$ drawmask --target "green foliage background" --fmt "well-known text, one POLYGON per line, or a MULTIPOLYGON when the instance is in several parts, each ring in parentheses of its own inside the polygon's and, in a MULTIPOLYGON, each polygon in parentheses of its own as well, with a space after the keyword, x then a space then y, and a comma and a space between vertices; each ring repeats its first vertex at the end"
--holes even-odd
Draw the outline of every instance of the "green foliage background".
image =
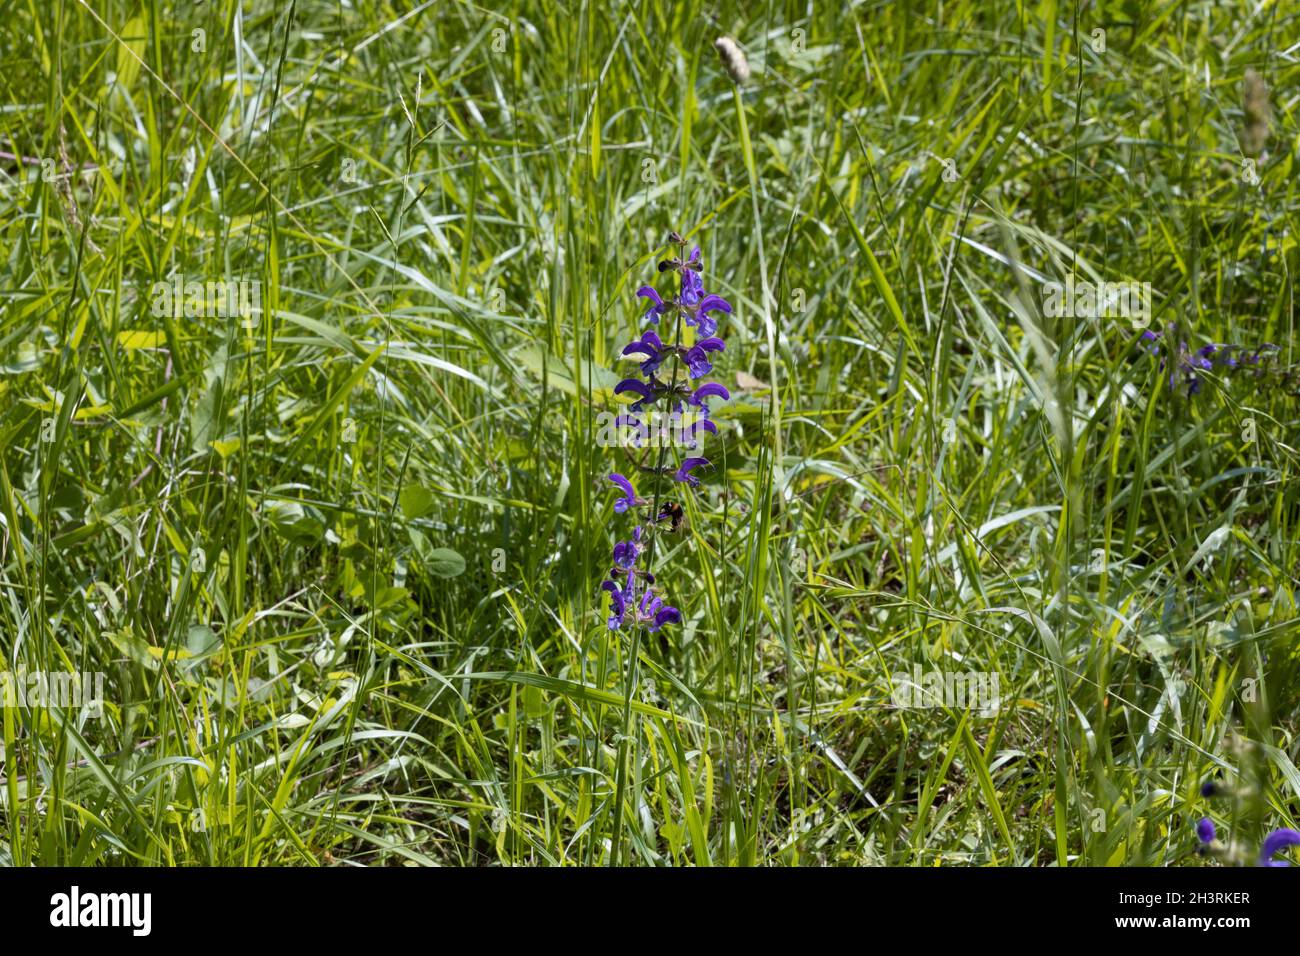
POLYGON ((104 672, 104 717, 40 706, 3 709, 0 861, 45 864, 1135 865, 1197 863, 1192 823, 1206 812, 1245 846, 1297 819, 1297 525, 1295 344, 1297 18, 1283 3, 730 3, 391 3, 12 0, 0 24, 0 286, 0 645, 6 670, 104 672), (628 636, 607 631, 599 582, 627 525, 603 476, 635 465, 594 439, 640 315, 634 289, 651 279, 672 228, 703 245, 706 285, 735 304, 717 374, 732 390, 701 494, 687 500, 688 530, 659 551, 656 572, 685 623, 641 642, 636 692, 628 686, 628 636), (1070 273, 1153 284, 1155 329, 1175 321, 1190 343, 1279 344, 1278 370, 1262 377, 1210 375, 1193 401, 1174 388, 1123 319, 1043 316, 1037 279, 1070 273), (992 709, 893 707, 890 681, 914 668, 997 674, 1001 701, 992 709), (258 282, 253 318, 154 315, 152 286, 175 279, 258 282), (1273 90, 1263 154, 1245 155, 1242 87, 1250 67, 1273 90), (724 32, 745 46, 754 78, 737 90, 711 47, 724 32), (1197 787, 1216 773, 1252 795, 1207 802, 1197 787))

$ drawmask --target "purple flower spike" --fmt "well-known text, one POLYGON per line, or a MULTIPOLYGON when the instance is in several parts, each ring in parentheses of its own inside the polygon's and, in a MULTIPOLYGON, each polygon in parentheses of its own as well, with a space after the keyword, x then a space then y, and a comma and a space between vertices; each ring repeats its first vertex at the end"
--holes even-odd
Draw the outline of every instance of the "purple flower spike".
MULTIPOLYGON (((713 353, 725 351, 725 342, 714 334, 719 323, 709 313, 731 314, 733 308, 723 297, 706 292, 702 277, 702 253, 696 245, 684 259, 681 254, 686 242, 675 232, 670 241, 677 246, 677 254, 658 263, 659 274, 677 273, 680 285, 667 299, 649 284, 637 289, 636 296, 647 300, 643 318, 653 326, 623 348, 621 354, 639 362, 641 376, 622 379, 613 389, 616 396, 628 396, 615 417, 620 444, 625 444, 624 430, 634 429, 633 444, 641 445, 650 437, 651 427, 634 416, 648 405, 664 400, 672 417, 673 441, 695 450, 700 433, 718 434, 707 400, 714 397, 730 400, 728 389, 717 383, 705 383, 692 391, 693 383, 713 371, 713 353), (660 330, 678 334, 682 322, 695 329, 694 344, 661 339, 660 330), (671 375, 660 377, 671 358, 671 375), (660 321, 666 316, 674 320, 668 323, 660 321)), ((600 588, 610 596, 608 626, 612 631, 628 626, 643 626, 652 632, 684 620, 680 609, 664 604, 651 566, 637 567, 643 555, 654 555, 653 535, 659 531, 655 523, 646 528, 636 525, 630 539, 614 542, 612 568, 600 588)), ((613 505, 615 512, 640 514, 651 502, 637 495, 629 478, 615 472, 607 477, 622 492, 613 505)), ((705 457, 686 457, 672 476, 678 482, 697 489, 702 481, 691 473, 702 466, 712 467, 705 457)), ((680 530, 681 508, 665 500, 662 513, 645 518, 656 522, 672 518, 672 530, 680 530)), ((667 469, 651 468, 657 482, 664 480, 667 469)), ((655 501, 660 500, 661 485, 656 484, 655 501)))
POLYGON ((1300 832, 1290 828, 1282 828, 1272 831, 1266 838, 1261 849, 1259 859, 1259 865, 1267 867, 1283 867, 1291 865, 1286 860, 1273 860, 1274 855, 1287 847, 1300 846, 1300 832))
POLYGON ((700 483, 698 478, 689 473, 695 468, 704 465, 710 465, 709 459, 701 457, 689 457, 684 459, 680 466, 674 474, 674 479, 679 482, 687 482, 693 487, 698 487, 700 483))
POLYGON ((629 480, 624 476, 618 473, 611 473, 607 478, 624 492, 624 496, 615 501, 614 509, 618 513, 622 513, 636 506, 639 500, 629 480))
POLYGON ((1198 822, 1196 826, 1196 830, 1198 838, 1203 844, 1208 844, 1214 841, 1216 834, 1216 829, 1213 821, 1207 817, 1203 817, 1198 822))

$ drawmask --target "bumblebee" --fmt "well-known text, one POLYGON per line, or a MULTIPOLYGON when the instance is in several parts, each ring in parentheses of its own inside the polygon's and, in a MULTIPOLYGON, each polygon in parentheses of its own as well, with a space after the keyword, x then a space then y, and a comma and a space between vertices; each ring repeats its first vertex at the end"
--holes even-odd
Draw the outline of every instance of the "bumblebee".
POLYGON ((680 532, 685 518, 684 510, 680 504, 674 501, 665 501, 659 516, 659 520, 670 519, 670 531, 674 533, 680 532))

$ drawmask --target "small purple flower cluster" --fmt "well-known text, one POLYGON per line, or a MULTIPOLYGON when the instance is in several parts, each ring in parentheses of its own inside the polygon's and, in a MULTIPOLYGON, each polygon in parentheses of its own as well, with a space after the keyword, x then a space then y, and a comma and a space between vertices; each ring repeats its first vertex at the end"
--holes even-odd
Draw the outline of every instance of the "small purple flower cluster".
MULTIPOLYGON (((1300 846, 1300 832, 1290 828, 1279 828, 1269 833, 1263 841, 1256 862, 1260 867, 1290 867, 1289 861, 1274 859, 1277 853, 1289 847, 1300 846)), ((1217 833, 1215 825, 1209 817, 1202 817, 1195 826, 1201 853, 1214 855, 1229 861, 1243 862, 1233 853, 1232 849, 1217 841, 1217 833)), ((1206 781, 1200 788, 1201 796, 1210 797, 1223 795, 1228 792, 1220 782, 1206 781)))
POLYGON ((1167 341, 1164 333, 1147 330, 1141 334, 1141 341, 1147 343, 1146 351, 1160 358, 1160 368, 1166 369, 1166 358, 1161 348, 1170 342, 1177 344, 1170 347, 1169 384, 1171 389, 1185 388, 1188 397, 1201 391, 1202 373, 1211 371, 1230 372, 1246 369, 1259 374, 1264 371, 1270 354, 1280 351, 1279 346, 1268 342, 1252 350, 1242 346, 1211 343, 1193 351, 1185 339, 1178 336, 1175 325, 1170 323, 1167 341))
MULTIPOLYGON (((637 568, 637 561, 645 549, 642 540, 642 526, 634 527, 632 539, 616 543, 613 553, 614 566, 611 570, 609 579, 602 582, 602 589, 610 593, 611 603, 608 623, 609 629, 619 629, 631 617, 631 623, 645 623, 652 632, 669 623, 680 623, 681 615, 675 607, 666 605, 653 591, 654 575, 637 568), (638 601, 638 578, 644 578, 645 582, 638 601)), ((635 505, 644 504, 644 499, 637 498, 629 481, 621 475, 613 474, 609 478, 625 491, 625 496, 615 503, 616 510, 626 511, 630 501, 635 505)))
MULTIPOLYGON (((615 394, 633 394, 638 397, 627 409, 634 414, 663 400, 677 417, 686 414, 688 404, 698 416, 682 433, 692 439, 698 429, 717 434, 707 401, 711 397, 731 398, 726 388, 718 383, 690 384, 712 372, 711 354, 725 350, 725 342, 716 336, 717 322, 710 312, 732 313, 732 306, 719 296, 705 292, 700 274, 702 267, 699 246, 694 247, 687 258, 680 257, 686 242, 674 232, 670 240, 679 247, 677 256, 658 263, 659 272, 676 272, 681 276, 678 295, 664 299, 653 286, 642 286, 636 293, 651 303, 642 319, 657 326, 665 315, 674 320, 674 341, 666 345, 652 327, 623 349, 623 356, 639 356, 642 378, 626 378, 615 387, 615 394), (682 323, 695 330, 696 341, 688 346, 682 342, 682 323), (658 377, 661 367, 671 358, 672 366, 668 382, 658 377), (678 381, 678 369, 684 365, 688 378, 678 381)), ((614 550, 614 566, 601 587, 610 594, 609 628, 616 631, 626 623, 647 625, 652 632, 669 623, 681 623, 681 613, 654 594, 654 574, 635 565, 645 549, 642 526, 637 524, 630 540, 617 543, 614 550)), ((614 472, 607 477, 624 493, 614 504, 616 514, 647 508, 647 518, 660 507, 657 495, 654 504, 637 495, 629 478, 614 472)), ((684 458, 671 476, 675 481, 696 489, 701 482, 692 472, 711 463, 707 458, 696 456, 684 458)), ((649 534, 659 522, 675 518, 669 510, 654 514, 649 534)), ((618 424, 641 428, 641 421, 628 415, 619 416, 618 424)), ((668 472, 664 467, 652 468, 656 478, 668 472)))

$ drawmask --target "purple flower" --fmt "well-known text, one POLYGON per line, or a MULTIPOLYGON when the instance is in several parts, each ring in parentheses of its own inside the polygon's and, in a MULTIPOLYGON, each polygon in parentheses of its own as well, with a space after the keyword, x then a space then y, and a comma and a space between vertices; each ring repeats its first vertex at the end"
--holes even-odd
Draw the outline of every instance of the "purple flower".
POLYGON ((700 483, 698 478, 689 473, 697 467, 704 465, 710 465, 709 459, 701 457, 688 457, 682 461, 681 465, 674 474, 674 479, 679 482, 685 482, 689 483, 691 487, 698 487, 700 483))
POLYGON ((620 628, 624 621, 627 610, 633 606, 635 600, 634 583, 635 574, 634 570, 628 570, 625 587, 620 588, 614 579, 606 580, 600 586, 610 594, 610 606, 611 614, 607 622, 609 630, 616 630, 620 628))
POLYGON ((1198 822, 1196 826, 1197 838, 1204 844, 1208 844, 1214 841, 1216 834, 1216 829, 1212 820, 1207 817, 1203 817, 1198 822))
POLYGON ((709 417, 707 406, 705 406, 702 414, 681 429, 681 435, 689 442, 688 447, 693 448, 697 447, 696 434, 701 429, 715 435, 717 434, 717 427, 709 417))
POLYGON ((694 391, 689 400, 689 404, 703 408, 708 408, 703 403, 704 399, 710 397, 720 397, 726 400, 731 399, 728 390, 719 383, 707 383, 694 391))
POLYGON ((627 541, 616 543, 613 551, 614 565, 623 570, 628 570, 634 567, 641 550, 640 541, 642 529, 639 525, 634 528, 633 538, 627 541))
POLYGON ((614 388, 614 394, 635 393, 641 397, 629 406, 629 410, 633 412, 640 412, 647 402, 653 402, 656 397, 655 391, 649 386, 635 378, 623 379, 614 388))
POLYGON ((671 310, 671 304, 664 302, 657 291, 651 286, 646 285, 639 288, 635 294, 639 297, 645 297, 651 301, 651 305, 643 316, 643 320, 657 324, 660 316, 671 310))
POLYGON ((1267 867, 1284 867, 1290 865, 1288 861, 1273 859, 1274 855, 1287 847, 1300 846, 1300 832, 1290 828, 1282 828, 1273 831, 1266 837, 1260 851, 1259 860, 1259 865, 1267 867))
POLYGON ((665 623, 680 623, 681 619, 680 612, 675 607, 664 605, 662 600, 651 591, 647 589, 641 601, 637 614, 638 620, 649 625, 648 630, 656 633, 665 623))
POLYGON ((686 262, 686 267, 681 270, 680 299, 683 305, 691 306, 696 304, 704 295, 703 284, 698 270, 701 260, 701 254, 700 247, 696 244, 686 262))
POLYGON ((700 335, 704 337, 712 337, 717 329, 717 321, 707 314, 711 311, 720 311, 727 314, 732 313, 732 307, 726 300, 715 294, 709 294, 703 296, 693 310, 686 315, 686 321, 688 325, 696 326, 700 335))
POLYGON ((681 623, 681 614, 677 608, 670 606, 665 606, 655 614, 654 622, 648 629, 653 632, 657 631, 664 625, 670 623, 681 623))
POLYGON ((623 513, 643 502, 643 499, 638 498, 629 480, 624 476, 618 473, 611 473, 607 478, 624 492, 624 496, 616 500, 614 506, 616 513, 623 513))
MULTIPOLYGON (((1203 388, 1203 373, 1214 371, 1226 372, 1240 370, 1245 364, 1256 368, 1256 374, 1261 374, 1263 370, 1260 366, 1261 359, 1266 353, 1278 350, 1277 346, 1267 343, 1252 351, 1248 357, 1240 358, 1244 351, 1243 346, 1220 343, 1211 343, 1193 350, 1186 341, 1179 337, 1176 325, 1171 323, 1168 329, 1170 346, 1168 368, 1170 390, 1185 388, 1187 396, 1197 395, 1203 388)), ((1147 330, 1139 335, 1142 342, 1149 343, 1144 349, 1160 359, 1160 369, 1166 369, 1166 358, 1162 353, 1162 337, 1166 333, 1147 330)))
POLYGON ((646 330, 640 339, 632 342, 621 351, 624 356, 637 353, 648 356, 641 363, 642 374, 650 377, 660 366, 669 351, 653 330, 646 330))
POLYGON ((683 357, 688 367, 690 378, 694 379, 702 377, 712 371, 712 366, 707 357, 707 353, 711 351, 720 351, 725 349, 725 344, 721 339, 714 337, 709 337, 701 340, 684 353, 683 357))

